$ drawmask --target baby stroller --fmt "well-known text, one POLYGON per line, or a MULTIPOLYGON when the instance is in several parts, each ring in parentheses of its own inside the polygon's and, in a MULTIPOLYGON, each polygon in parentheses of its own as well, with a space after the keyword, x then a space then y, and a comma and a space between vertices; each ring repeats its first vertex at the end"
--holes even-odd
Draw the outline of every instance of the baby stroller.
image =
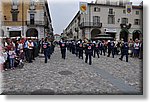
POLYGON ((15 56, 15 61, 14 66, 17 68, 23 68, 24 65, 20 58, 17 56, 16 58, 15 56))

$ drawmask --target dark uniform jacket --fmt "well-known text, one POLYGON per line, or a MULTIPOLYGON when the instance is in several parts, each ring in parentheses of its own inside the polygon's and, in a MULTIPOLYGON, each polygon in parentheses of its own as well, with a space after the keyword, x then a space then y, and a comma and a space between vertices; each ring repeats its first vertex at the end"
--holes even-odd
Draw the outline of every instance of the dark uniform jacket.
POLYGON ((92 43, 88 43, 85 45, 85 49, 86 53, 92 53, 93 49, 93 44, 92 43))
POLYGON ((99 43, 95 43, 94 46, 94 50, 99 50, 99 46, 100 48, 99 43))
POLYGON ((128 54, 129 47, 127 43, 124 43, 122 47, 123 53, 124 54, 128 54))
POLYGON ((48 42, 44 42, 43 41, 42 46, 44 50, 47 49, 48 49, 49 45, 49 43, 48 42))
POLYGON ((66 42, 60 42, 60 48, 62 49, 66 49, 66 42))
POLYGON ((83 50, 84 48, 83 47, 83 43, 79 43, 78 46, 79 50, 83 50))

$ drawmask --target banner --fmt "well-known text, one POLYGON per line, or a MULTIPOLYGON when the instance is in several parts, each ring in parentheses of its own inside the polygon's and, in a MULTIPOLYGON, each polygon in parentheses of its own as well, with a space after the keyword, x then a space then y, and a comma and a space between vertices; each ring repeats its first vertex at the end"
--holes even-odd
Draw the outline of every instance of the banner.
POLYGON ((127 15, 131 15, 132 13, 132 2, 128 2, 126 5, 126 13, 127 15))
POLYGON ((80 11, 80 14, 87 14, 87 10, 88 6, 87 2, 80 2, 79 6, 80 8, 79 7, 80 11))

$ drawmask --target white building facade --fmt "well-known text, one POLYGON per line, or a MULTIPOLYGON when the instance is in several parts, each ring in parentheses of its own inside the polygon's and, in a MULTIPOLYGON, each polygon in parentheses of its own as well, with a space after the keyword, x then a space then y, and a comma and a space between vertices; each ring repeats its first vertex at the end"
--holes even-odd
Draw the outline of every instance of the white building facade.
POLYGON ((96 0, 95 4, 96 3, 97 4, 101 4, 114 5, 120 5, 124 6, 130 1, 128 0, 96 0))
POLYGON ((54 40, 58 42, 61 40, 61 35, 57 34, 54 35, 54 40))
POLYGON ((126 6, 123 6, 127 3, 124 1, 124 4, 118 5, 119 4, 114 5, 108 4, 99 4, 97 0, 96 3, 88 3, 87 12, 88 13, 82 14, 79 11, 75 17, 66 29, 65 28, 64 34, 67 35, 68 38, 70 38, 70 34, 72 38, 83 39, 85 38, 90 39, 94 39, 109 40, 107 39, 114 40, 120 40, 129 41, 129 39, 131 39, 135 40, 136 38, 141 40, 143 35, 142 34, 143 26, 142 28, 143 23, 142 21, 143 7, 141 6, 132 6, 132 14, 128 15, 126 13, 126 6), (77 35, 78 33, 78 37, 77 35))

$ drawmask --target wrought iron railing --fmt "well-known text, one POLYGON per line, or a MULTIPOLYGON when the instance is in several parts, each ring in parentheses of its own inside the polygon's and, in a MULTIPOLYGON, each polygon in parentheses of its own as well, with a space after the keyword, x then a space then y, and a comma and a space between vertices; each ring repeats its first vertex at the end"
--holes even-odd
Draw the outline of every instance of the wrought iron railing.
POLYGON ((30 21, 26 21, 26 25, 29 26, 44 26, 45 25, 45 21, 33 21, 35 22, 30 21))
POLYGON ((98 22, 82 22, 80 25, 81 30, 83 28, 87 28, 85 27, 89 28, 89 27, 93 28, 98 27, 96 28, 101 28, 102 27, 102 23, 98 22))

